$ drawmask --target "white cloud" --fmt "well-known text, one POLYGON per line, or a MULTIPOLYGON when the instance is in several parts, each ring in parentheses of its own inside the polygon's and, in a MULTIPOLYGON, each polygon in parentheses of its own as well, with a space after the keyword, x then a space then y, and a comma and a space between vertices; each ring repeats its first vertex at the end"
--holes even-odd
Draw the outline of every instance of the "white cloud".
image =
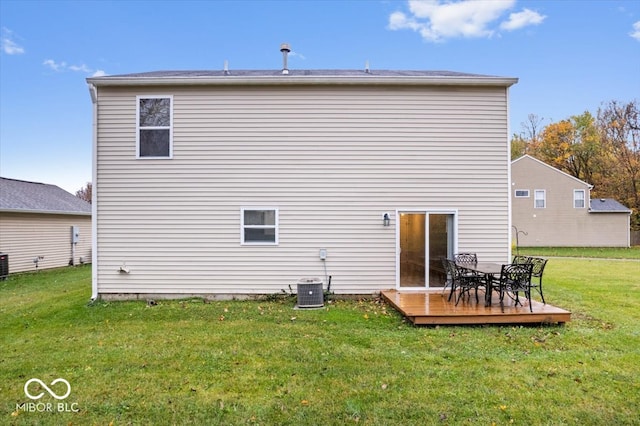
POLYGON ((93 72, 84 64, 80 65, 71 65, 69 66, 69 70, 77 72, 82 72, 89 73, 93 72))
MULTIPOLYGON (((496 25, 501 16, 515 6, 515 0, 461 0, 456 2, 440 0, 409 0, 408 4, 410 15, 397 11, 390 15, 388 29, 395 30, 408 29, 418 32, 427 41, 436 42, 451 38, 490 38, 496 33, 496 25)), ((507 30, 513 30, 529 25, 541 23, 545 17, 525 8, 522 12, 512 13, 507 21, 503 22, 500 28, 507 30)))
POLYGON ((640 21, 638 21, 633 24, 633 31, 629 33, 630 36, 635 39, 639 41, 640 41, 640 21))
POLYGON ((530 25, 538 25, 542 23, 547 16, 542 15, 537 12, 525 8, 523 11, 515 13, 511 13, 508 20, 501 23, 500 28, 509 31, 517 30, 530 25))
POLYGON ((5 54, 12 55, 16 55, 25 53, 25 49, 19 45, 13 40, 14 36, 12 31, 7 28, 3 27, 2 30, 2 34, 0 38, 0 43, 1 49, 5 54))
POLYGON ((51 59, 48 59, 43 62, 43 66, 44 65, 53 70, 57 72, 64 71, 67 66, 68 65, 64 62, 57 63, 57 62, 51 59))
POLYGON ((418 32, 421 28, 421 24, 418 24, 413 18, 409 18, 402 12, 395 12, 390 15, 389 24, 389 28, 392 30, 407 29, 411 29, 418 32))
POLYGON ((58 62, 52 59, 48 59, 43 62, 43 65, 49 68, 54 71, 59 72, 71 71, 74 72, 80 72, 88 74, 92 76, 103 76, 107 74, 102 70, 94 70, 87 66, 86 64, 76 65, 73 64, 69 65, 64 61, 58 62))

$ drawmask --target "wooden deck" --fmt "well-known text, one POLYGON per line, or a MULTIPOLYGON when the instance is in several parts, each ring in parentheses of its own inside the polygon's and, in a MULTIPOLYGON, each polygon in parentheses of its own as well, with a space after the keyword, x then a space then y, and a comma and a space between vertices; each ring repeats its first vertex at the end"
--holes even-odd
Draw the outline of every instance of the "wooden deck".
POLYGON ((479 293, 480 303, 476 303, 475 297, 471 297, 469 301, 463 298, 456 307, 453 300, 448 302, 448 291, 444 294, 440 291, 408 291, 388 290, 381 293, 385 300, 413 323, 417 325, 447 325, 470 324, 531 324, 554 323, 563 324, 570 321, 570 312, 554 306, 532 300, 533 313, 524 299, 524 306, 514 306, 514 302, 506 296, 503 313, 496 295, 489 307, 484 307, 484 292, 479 293))

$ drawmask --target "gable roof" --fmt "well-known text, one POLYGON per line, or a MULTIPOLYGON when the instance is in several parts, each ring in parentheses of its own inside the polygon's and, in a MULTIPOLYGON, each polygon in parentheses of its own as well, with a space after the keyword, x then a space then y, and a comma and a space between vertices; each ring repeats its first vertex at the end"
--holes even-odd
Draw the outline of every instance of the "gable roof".
POLYGON ((605 198, 598 199, 594 199, 590 200, 590 213, 631 213, 631 210, 622 204, 617 201, 613 199, 605 198))
POLYGON ((282 70, 215 70, 193 71, 158 71, 86 78, 89 85, 98 86, 149 85, 173 85, 177 84, 190 85, 206 84, 210 85, 293 84, 320 84, 375 85, 379 84, 406 85, 471 85, 508 87, 518 82, 518 78, 503 77, 447 71, 372 70, 288 70, 287 74, 283 74, 282 70))
POLYGON ((565 176, 578 182, 586 186, 590 189, 592 189, 593 185, 579 179, 569 174, 550 165, 538 159, 527 154, 522 156, 511 162, 512 165, 524 159, 532 160, 544 166, 553 171, 565 176))
POLYGON ((0 177, 0 211, 7 212, 41 213, 58 214, 91 215, 92 209, 91 204, 67 192, 55 185, 24 181, 0 177))

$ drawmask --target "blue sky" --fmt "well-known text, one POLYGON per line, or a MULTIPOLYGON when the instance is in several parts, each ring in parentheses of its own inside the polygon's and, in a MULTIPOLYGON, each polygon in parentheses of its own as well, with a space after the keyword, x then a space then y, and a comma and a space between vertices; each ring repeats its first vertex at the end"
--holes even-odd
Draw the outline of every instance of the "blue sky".
POLYGON ((281 65, 280 43, 289 42, 293 51, 288 62, 291 69, 363 69, 367 60, 372 69, 445 70, 513 77, 521 79, 510 91, 511 133, 519 133, 530 112, 539 116, 546 125, 590 110, 594 115, 603 102, 614 100, 626 102, 640 98, 640 2, 634 0, 584 1, 532 1, 510 0, 446 1, 191 1, 27 1, 1 0, 0 5, 0 176, 55 184, 73 193, 91 179, 92 109, 85 79, 93 75, 110 75, 159 70, 222 69, 226 59, 230 69, 279 69, 281 65))

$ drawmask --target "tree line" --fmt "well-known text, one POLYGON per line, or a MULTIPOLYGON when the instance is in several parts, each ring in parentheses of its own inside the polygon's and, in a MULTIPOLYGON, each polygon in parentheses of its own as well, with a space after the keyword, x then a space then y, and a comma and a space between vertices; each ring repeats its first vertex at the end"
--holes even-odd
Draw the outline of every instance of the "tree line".
POLYGON ((601 198, 612 198, 632 209, 631 226, 632 230, 640 230, 640 112, 637 99, 627 103, 615 101, 604 102, 598 110, 596 116, 587 111, 580 115, 575 115, 563 120, 543 125, 544 119, 534 114, 529 114, 527 121, 522 124, 522 132, 511 137, 511 160, 527 154, 594 186, 591 192, 592 199, 601 198))

